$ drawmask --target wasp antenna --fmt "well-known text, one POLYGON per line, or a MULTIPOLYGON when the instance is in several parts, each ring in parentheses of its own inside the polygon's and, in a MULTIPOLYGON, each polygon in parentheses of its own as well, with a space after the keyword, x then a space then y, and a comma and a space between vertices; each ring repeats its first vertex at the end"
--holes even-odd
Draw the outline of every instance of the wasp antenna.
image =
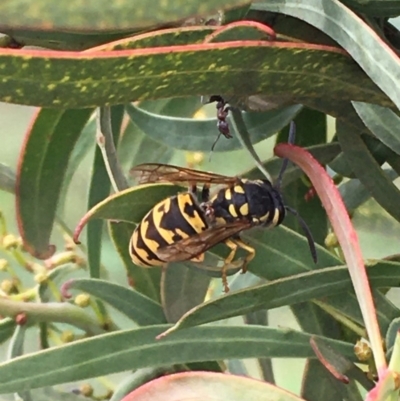
POLYGON ((288 143, 290 144, 294 144, 295 140, 296 132, 296 126, 294 121, 291 121, 290 124, 290 126, 288 138, 288 143))
MULTIPOLYGON (((283 175, 288 165, 289 161, 286 157, 283 161, 282 166, 277 179, 276 182, 276 186, 278 189, 280 188, 282 183, 283 175)), ((288 143, 290 144, 294 144, 295 140, 296 131, 296 127, 294 121, 291 121, 290 124, 288 139, 288 143)))
POLYGON ((317 253, 314 240, 311 232, 307 224, 306 223, 296 210, 291 208, 292 207, 285 206, 285 209, 289 212, 296 216, 304 232, 308 242, 312 258, 313 258, 314 263, 317 263, 317 253))

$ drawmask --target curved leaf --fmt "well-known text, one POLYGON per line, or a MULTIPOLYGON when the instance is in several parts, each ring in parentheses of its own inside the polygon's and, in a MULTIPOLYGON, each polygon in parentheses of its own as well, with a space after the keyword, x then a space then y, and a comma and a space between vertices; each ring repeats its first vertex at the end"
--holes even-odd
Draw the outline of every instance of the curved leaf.
MULTIPOLYGON (((154 140, 173 148, 191 151, 210 151, 211 148, 218 134, 217 123, 217 118, 203 119, 184 118, 174 117, 151 113, 130 104, 126 106, 127 111, 133 123, 139 127, 144 133, 154 140)), ((303 106, 295 105, 283 109, 264 112, 254 112, 244 113, 243 118, 249 131, 251 143, 256 143, 276 133, 290 122, 303 106)), ((242 146, 240 141, 235 136, 228 141, 220 141, 215 151, 224 151, 240 149, 242 146)))
MULTIPOLYGON (((352 285, 348 271, 345 266, 337 266, 294 275, 276 280, 265 284, 230 293, 225 296, 207 302, 191 310, 181 318, 171 331, 203 324, 264 309, 272 309, 277 307, 299 303, 352 290, 352 285)), ((368 272, 371 283, 374 287, 390 287, 399 283, 400 274, 395 267, 399 265, 388 262, 381 262, 368 268, 368 272)))
MULTIPOLYGON (((306 148, 323 166, 331 162, 341 151, 339 143, 327 143, 325 144, 317 145, 306 148)), ((276 181, 282 165, 282 159, 277 157, 273 157, 263 163, 263 165, 271 175, 272 181, 276 181)), ((283 177, 282 188, 283 188, 295 180, 305 174, 296 166, 292 164, 288 166, 283 177)), ((247 178, 252 179, 263 178, 258 168, 255 167, 248 171, 243 173, 242 175, 247 178)))
MULTIPOLYGON (((313 358, 314 354, 309 344, 311 335, 289 329, 276 329, 259 326, 216 326, 198 327, 177 333, 157 341, 156 336, 167 329, 167 324, 137 329, 115 332, 79 341, 19 358, 0 364, 0 394, 69 382, 134 369, 200 361, 237 358, 268 357, 313 358)), ((354 353, 352 344, 326 338, 325 342, 344 355, 354 360, 354 353)))
POLYGON ((147 383, 134 391, 122 399, 122 401, 147 401, 150 395, 153 401, 191 401, 195 397, 204 401, 214 401, 217 393, 219 399, 234 401, 242 401, 242 399, 264 401, 276 400, 285 401, 303 401, 300 397, 274 385, 247 377, 238 376, 212 372, 185 372, 162 377, 147 383))
POLYGON ((359 134, 352 129, 338 121, 337 124, 337 134, 347 161, 350 166, 357 177, 365 187, 382 207, 398 221, 400 221, 400 211, 398 207, 400 200, 400 191, 392 182, 383 171, 372 156, 359 134))
POLYGON ((102 45, 88 50, 89 51, 103 51, 135 49, 160 47, 169 46, 202 43, 207 36, 215 31, 216 27, 208 26, 191 26, 187 27, 183 26, 178 28, 165 29, 143 33, 112 42, 109 41, 102 45))
POLYGON ((375 17, 395 17, 400 15, 400 4, 398 0, 344 0, 343 3, 361 13, 369 15, 375 17))
MULTIPOLYGON (((358 179, 352 179, 343 183, 339 187, 339 191, 342 197, 347 210, 351 214, 360 206, 369 199, 370 199, 371 195, 369 191, 365 187, 358 179)), ((395 171, 391 170, 383 170, 387 177, 392 181, 399 176, 395 171)))
POLYGON ((184 188, 175 185, 163 184, 148 184, 135 187, 133 187, 110 196, 89 210, 79 223, 74 232, 74 240, 77 240, 81 231, 86 223, 93 219, 106 219, 138 224, 149 210, 159 202, 169 196, 175 195, 184 188))
POLYGON ((400 119, 394 112, 389 109, 366 103, 356 102, 352 102, 355 109, 358 114, 370 131, 388 147, 398 154, 400 154, 400 136, 398 132, 398 128, 400 124, 400 119))
POLYGON ((397 89, 397 84, 400 78, 400 65, 398 56, 393 49, 384 42, 379 35, 360 17, 337 0, 324 0, 324 8, 319 0, 312 0, 300 3, 296 0, 273 0, 263 3, 256 3, 252 5, 253 9, 287 14, 303 20, 321 30, 335 40, 344 48, 369 76, 387 95, 396 105, 400 110, 400 96, 397 89))
POLYGON ((0 101, 31 105, 71 108, 76 107, 89 107, 107 104, 121 104, 141 100, 179 96, 191 96, 218 92, 228 95, 237 94, 243 96, 261 93, 297 103, 296 99, 305 97, 318 98, 328 97, 345 101, 366 101, 384 106, 393 107, 391 102, 344 52, 332 47, 281 42, 234 41, 221 43, 209 43, 164 47, 134 50, 85 52, 78 53, 17 49, 0 49, 0 62, 3 66, 0 87, 0 101), (35 78, 45 70, 40 81, 35 78), (275 63, 271 69, 271 59, 275 63))
POLYGON ((134 290, 112 283, 103 280, 95 279, 78 279, 72 280, 68 283, 68 289, 78 289, 94 296, 104 301, 135 322, 140 325, 151 325, 165 323, 166 321, 161 305, 149 298, 134 290))
POLYGON ((19 230, 26 248, 31 254, 40 259, 47 259, 54 251, 53 247, 49 245, 49 241, 64 177, 73 148, 84 126, 92 113, 92 109, 70 110, 58 110, 42 109, 35 116, 25 138, 25 142, 21 150, 17 174, 16 195, 16 205, 19 230))
POLYGON ((127 272, 127 276, 129 277, 129 284, 137 291, 158 302, 160 298, 160 291, 161 269, 153 268, 155 269, 148 269, 137 266, 132 262, 129 252, 129 242, 135 227, 134 225, 127 223, 119 222, 121 223, 109 222, 109 229, 111 238, 123 262, 127 272))
POLYGON ((45 0, 37 0, 33 4, 32 0, 21 0, 17 3, 11 3, 7 2, 0 5, 0 25, 1 29, 9 27, 22 26, 26 29, 42 29, 47 30, 51 29, 69 31, 92 31, 119 30, 148 27, 172 21, 178 21, 196 15, 206 15, 216 12, 221 9, 228 9, 249 3, 248 0, 211 0, 199 2, 195 0, 179 1, 137 0, 133 3, 129 1, 111 2, 104 0, 97 0, 66 2, 60 3, 58 7, 49 7, 49 3, 45 0), (21 13, 21 9, 26 11, 21 13))
POLYGON ((95 134, 96 136, 96 120, 92 115, 82 130, 81 134, 77 140, 70 156, 62 185, 58 210, 63 212, 65 205, 66 197, 69 186, 74 176, 74 175, 80 164, 88 153, 94 149, 96 145, 95 134))
POLYGON ((3 318, 0 322, 0 344, 4 342, 10 338, 13 334, 14 331, 16 327, 16 324, 14 320, 10 318, 3 318))
POLYGON ((163 268, 161 286, 161 298, 164 311, 169 323, 175 323, 185 313, 192 308, 200 304, 204 301, 210 282, 210 277, 201 273, 198 269, 190 268, 186 265, 192 263, 190 261, 179 263, 169 263, 166 269, 163 268))

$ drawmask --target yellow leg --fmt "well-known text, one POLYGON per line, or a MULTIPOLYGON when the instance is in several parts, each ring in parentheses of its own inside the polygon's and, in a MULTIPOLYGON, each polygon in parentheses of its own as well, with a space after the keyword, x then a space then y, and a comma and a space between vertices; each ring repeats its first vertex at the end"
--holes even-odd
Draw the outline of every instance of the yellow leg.
POLYGON ((246 244, 240 239, 229 239, 224 242, 231 250, 227 258, 225 259, 221 274, 222 274, 222 280, 224 288, 225 293, 229 292, 229 287, 227 281, 227 268, 232 262, 237 252, 238 248, 241 248, 248 252, 248 255, 246 256, 242 266, 242 274, 246 272, 248 263, 254 258, 255 254, 255 249, 250 246, 246 244))
POLYGON ((245 273, 246 273, 248 264, 255 256, 255 249, 252 247, 248 245, 241 240, 239 239, 235 239, 234 241, 236 242, 237 246, 243 249, 248 252, 248 254, 245 258, 242 268, 242 274, 245 273))

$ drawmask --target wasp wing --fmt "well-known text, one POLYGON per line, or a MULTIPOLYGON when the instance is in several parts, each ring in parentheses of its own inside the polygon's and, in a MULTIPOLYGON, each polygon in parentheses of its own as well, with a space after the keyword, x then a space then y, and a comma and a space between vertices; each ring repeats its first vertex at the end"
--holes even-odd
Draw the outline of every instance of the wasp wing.
POLYGON ((248 229, 253 225, 248 221, 241 220, 219 226, 212 227, 202 232, 181 240, 174 243, 158 249, 156 253, 161 260, 168 262, 177 262, 191 259, 205 252, 217 244, 220 243, 244 230, 248 229))
POLYGON ((148 163, 146 164, 141 164, 131 169, 131 174, 138 180, 138 184, 167 182, 170 183, 198 183, 221 184, 234 184, 239 179, 236 177, 230 177, 218 174, 171 165, 155 163, 148 163))

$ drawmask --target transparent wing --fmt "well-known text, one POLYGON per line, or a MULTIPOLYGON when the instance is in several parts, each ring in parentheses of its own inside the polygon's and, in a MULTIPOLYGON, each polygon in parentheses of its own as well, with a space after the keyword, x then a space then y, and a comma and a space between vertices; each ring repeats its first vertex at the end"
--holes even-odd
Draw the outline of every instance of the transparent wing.
POLYGON ((217 244, 220 243, 244 230, 248 229, 252 226, 250 222, 242 220, 210 228, 202 232, 181 240, 157 250, 157 256, 161 259, 167 262, 177 262, 191 259, 205 252, 217 244))
POLYGON ((138 184, 167 182, 170 183, 180 183, 184 182, 189 183, 229 184, 234 184, 239 179, 236 177, 229 177, 222 175, 171 165, 155 163, 149 163, 147 164, 141 164, 131 169, 131 174, 138 180, 138 184))

